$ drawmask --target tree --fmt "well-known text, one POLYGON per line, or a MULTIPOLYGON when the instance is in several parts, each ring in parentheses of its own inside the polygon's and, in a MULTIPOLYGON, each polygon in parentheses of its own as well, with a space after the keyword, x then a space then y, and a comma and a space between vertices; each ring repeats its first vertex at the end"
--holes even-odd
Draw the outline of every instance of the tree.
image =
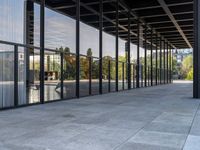
POLYGON ((187 75, 186 79, 189 80, 193 80, 193 68, 191 68, 187 75))
POLYGON ((185 80, 186 79, 188 78, 193 79, 191 78, 192 74, 193 70, 192 72, 193 68, 193 59, 192 55, 187 55, 189 56, 186 56, 183 60, 181 67, 181 74, 185 80))
POLYGON ((87 51, 87 55, 88 57, 92 57, 92 49, 90 47, 87 51))

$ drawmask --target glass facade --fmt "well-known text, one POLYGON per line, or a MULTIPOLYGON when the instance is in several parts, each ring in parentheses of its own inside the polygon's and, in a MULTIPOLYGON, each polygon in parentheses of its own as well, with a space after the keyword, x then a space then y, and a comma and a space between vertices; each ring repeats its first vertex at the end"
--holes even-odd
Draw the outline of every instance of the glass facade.
MULTIPOLYGON (((0 12, 0 17, 2 21, 0 24, 0 40, 3 40, 0 45, 0 77, 0 108, 10 107, 39 103, 85 96, 99 94, 102 86, 102 93, 114 92, 117 90, 127 90, 129 81, 132 88, 136 88, 137 80, 140 88, 144 86, 144 71, 146 66, 147 74, 147 83, 150 87, 151 73, 151 67, 155 68, 155 48, 153 51, 153 66, 151 66, 151 57, 149 39, 147 46, 147 58, 145 57, 144 28, 141 24, 139 32, 136 32, 131 27, 131 35, 130 54, 130 64, 128 64, 127 31, 122 35, 119 21, 118 33, 116 25, 111 21, 107 21, 102 18, 102 29, 100 29, 99 18, 100 20, 100 9, 95 8, 96 11, 88 10, 82 5, 80 7, 80 16, 78 13, 75 1, 69 1, 70 6, 68 11, 62 13, 58 10, 64 6, 57 6, 56 10, 49 6, 49 1, 46 1, 44 13, 39 1, 29 0, 1 0, 0 5, 3 11, 0 12), (137 34, 139 34, 139 50, 137 47, 137 42, 133 40, 137 39, 137 34), (94 22, 89 22, 88 20, 92 13, 94 22), (147 66, 143 65, 145 59, 147 60, 147 66), (128 71, 130 71, 130 82, 128 79, 128 71), (139 69, 139 76, 137 76, 137 69, 139 69), (116 34, 120 35, 117 41, 116 34), (102 36, 102 46, 100 40, 102 36), (45 47, 40 47, 43 43, 45 47), (132 32, 136 33, 133 36, 132 32), (118 40, 118 45, 115 44, 118 40), (3 43, 7 41, 10 43, 3 43), (102 62, 102 71, 101 67, 102 62)), ((164 71, 162 70, 162 81, 164 79, 164 71)), ((116 16, 109 16, 116 21, 116 16)), ((111 10, 116 11, 116 8, 112 6, 111 10)), ((164 69, 164 62, 162 62, 162 69, 164 69)), ((126 15, 121 12, 120 15, 126 15)))

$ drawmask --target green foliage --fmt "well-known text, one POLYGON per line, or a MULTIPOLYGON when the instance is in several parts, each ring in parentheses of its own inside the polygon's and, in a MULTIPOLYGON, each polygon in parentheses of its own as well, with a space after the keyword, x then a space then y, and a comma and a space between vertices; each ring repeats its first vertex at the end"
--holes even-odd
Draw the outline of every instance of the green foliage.
POLYGON ((182 63, 181 68, 181 75, 182 75, 184 79, 188 79, 189 80, 193 79, 193 59, 192 55, 187 55, 189 56, 185 57, 182 63))
POLYGON ((177 61, 173 56, 172 60, 173 58, 172 62, 172 66, 173 66, 172 70, 174 75, 176 75, 180 74, 180 67, 177 62, 177 61))
POLYGON ((193 68, 191 68, 187 75, 186 79, 189 80, 193 80, 193 68))

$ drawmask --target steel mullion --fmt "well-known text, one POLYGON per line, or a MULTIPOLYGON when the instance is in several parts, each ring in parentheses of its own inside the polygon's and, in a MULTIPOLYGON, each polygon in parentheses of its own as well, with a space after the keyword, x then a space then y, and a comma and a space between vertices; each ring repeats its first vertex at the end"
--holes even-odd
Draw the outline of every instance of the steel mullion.
POLYGON ((64 57, 64 53, 63 52, 59 53, 62 55, 60 55, 61 59, 61 80, 60 78, 61 82, 60 80, 61 84, 61 99, 65 98, 64 97, 63 93, 63 89, 64 87, 63 88, 64 84, 64 75, 63 77, 64 73, 63 75, 64 71, 63 66, 64 68, 63 64, 65 63, 63 63, 64 57))
POLYGON ((45 18, 45 0, 41 0, 40 9, 40 49, 41 47, 40 52, 40 103, 44 103, 44 77, 45 76, 44 71, 44 61, 45 57, 44 53, 45 49, 44 49, 45 47, 44 42, 45 34, 44 36, 45 32, 44 34, 45 30, 45 20, 44 22, 45 18))
POLYGON ((151 66, 151 86, 153 86, 153 30, 151 30, 151 64, 150 62, 151 66))
POLYGON ((160 84, 162 84, 162 40, 160 36, 160 84))
POLYGON ((102 61, 103 45, 103 0, 99 0, 99 8, 100 12, 99 19, 99 93, 102 94, 102 61))
POLYGON ((169 47, 168 43, 167 41, 167 84, 169 81, 168 76, 169 78, 169 73, 168 68, 169 70, 168 65, 169 61, 168 60, 169 57, 168 56, 169 53, 168 52, 169 48, 168 45, 169 47))
POLYGON ((79 74, 80 76, 80 0, 76 0, 76 97, 79 98, 80 94, 80 79, 79 74))
POLYGON ((139 70, 140 60, 139 56, 141 55, 139 55, 140 49, 140 23, 138 20, 137 33, 137 58, 136 73, 136 87, 139 88, 140 87, 139 82, 139 70))
POLYGON ((158 72, 158 67, 157 69, 158 65, 157 67, 158 63, 157 60, 158 62, 158 52, 157 54, 158 48, 158 37, 156 33, 156 72, 155 76, 156 80, 156 86, 158 83, 158 76, 157 78, 158 72))
POLYGON ((164 54, 163 58, 163 62, 164 68, 163 67, 164 73, 164 83, 165 85, 165 80, 166 76, 165 71, 165 64, 166 66, 165 61, 165 52, 166 44, 164 40, 164 47, 163 51, 164 49, 163 56, 164 54))
POLYGON ((116 63, 116 82, 115 80, 116 84, 116 91, 118 91, 118 58, 119 46, 119 42, 118 44, 119 40, 119 0, 116 0, 116 44, 115 42, 116 46, 116 53, 115 51, 116 55, 116 59, 115 57, 116 63))
POLYGON ((145 47, 144 45, 145 51, 145 60, 144 64, 145 68, 145 88, 147 85, 147 27, 145 27, 145 47))
POLYGON ((130 36, 131 26, 130 11, 129 9, 128 16, 128 89, 131 89, 131 71, 130 56, 130 47, 131 41, 130 36))
POLYGON ((14 105, 15 107, 18 106, 19 101, 18 103, 19 98, 18 95, 19 97, 18 92, 19 92, 18 89, 18 58, 19 60, 18 55, 18 47, 16 44, 14 47, 14 105))

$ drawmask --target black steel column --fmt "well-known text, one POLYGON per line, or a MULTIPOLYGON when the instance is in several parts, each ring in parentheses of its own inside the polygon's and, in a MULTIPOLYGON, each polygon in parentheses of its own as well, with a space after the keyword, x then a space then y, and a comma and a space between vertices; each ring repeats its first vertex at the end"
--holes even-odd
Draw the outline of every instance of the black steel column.
POLYGON ((122 62, 122 88, 124 91, 124 80, 125 82, 124 77, 125 77, 124 74, 124 67, 125 69, 124 65, 125 67, 124 62, 122 62))
POLYGON ((18 91, 19 93, 18 88, 18 47, 16 44, 14 47, 14 106, 18 106, 18 100, 19 96, 18 98, 18 91))
POLYGON ((173 51, 171 46, 170 53, 170 83, 172 83, 172 75, 173 71, 172 64, 173 60, 172 51, 173 51))
POLYGON ((165 80, 166 76, 165 71, 165 52, 166 44, 164 40, 164 49, 163 56, 164 54, 163 58, 163 62, 164 68, 163 67, 164 73, 164 83, 165 85, 165 80))
POLYGON ((169 67, 168 69, 169 65, 168 67, 169 60, 168 62, 169 55, 168 57, 169 52, 168 54, 169 48, 168 41, 167 43, 167 84, 169 81, 169 69, 168 71, 169 67))
POLYGON ((111 62, 112 61, 108 60, 108 92, 111 92, 111 86, 110 82, 111 78, 111 67, 110 69, 111 65, 110 66, 111 62))
POLYGON ((160 84, 162 84, 162 38, 160 36, 160 60, 159 58, 160 62, 160 84))
POLYGON ((90 57, 88 58, 89 62, 89 95, 93 94, 92 93, 92 58, 90 57))
POLYGON ((151 64, 150 62, 151 68, 151 86, 153 86, 153 32, 151 28, 151 61, 150 59, 151 64))
POLYGON ((141 64, 141 87, 143 87, 143 66, 141 64))
POLYGON ((76 0, 76 95, 78 99, 80 95, 79 96, 80 86, 80 76, 79 78, 80 70, 80 0, 76 0))
POLYGON ((119 0, 116 0, 116 91, 118 91, 118 52, 119 44, 118 46, 119 36, 119 31, 118 27, 119 23, 119 0))
POLYGON ((144 44, 145 55, 144 58, 145 56, 144 61, 144 65, 145 69, 144 67, 145 71, 145 88, 147 85, 147 27, 145 27, 145 38, 144 36, 145 40, 145 44, 144 42, 145 46, 144 44))
POLYGON ((133 88, 135 88, 135 67, 134 63, 132 68, 133 76, 133 88))
POLYGON ((99 19, 99 93, 102 94, 102 61, 103 45, 103 41, 102 43, 103 39, 102 33, 103 29, 103 0, 99 0, 99 8, 100 12, 99 19))
MULTIPOLYGON (((24 23, 25 32, 24 43, 30 45, 34 45, 34 34, 33 34, 35 29, 34 28, 34 2, 30 0, 28 0, 24 2, 25 6, 25 20, 24 18, 25 25, 24 23)), ((26 61, 26 100, 28 104, 29 102, 29 85, 30 83, 29 78, 30 74, 29 76, 30 68, 30 52, 31 50, 35 51, 33 49, 29 48, 24 48, 24 52, 26 61)))
POLYGON ((131 89, 131 71, 130 56, 130 50, 131 36, 130 38, 131 34, 130 36, 131 26, 130 11, 129 9, 128 16, 128 89, 131 89))
POLYGON ((44 103, 44 75, 45 77, 44 70, 44 58, 45 60, 44 56, 45 58, 44 53, 44 42, 45 34, 44 36, 45 28, 44 30, 45 26, 44 28, 45 24, 45 0, 41 0, 40 9, 40 102, 43 103, 44 103))
POLYGON ((64 81, 64 75, 63 77, 64 73, 63 71, 64 69, 63 70, 64 65, 63 67, 64 54, 65 53, 61 52, 61 57, 60 55, 61 59, 61 78, 60 76, 61 80, 60 78, 61 82, 60 80, 61 84, 61 99, 65 98, 64 97, 63 93, 63 89, 64 83, 63 85, 64 81))
POLYGON ((140 61, 140 57, 139 59, 140 53, 139 55, 140 49, 140 23, 138 20, 137 29, 137 58, 136 73, 136 87, 138 88, 141 86, 139 84, 140 80, 139 82, 140 78, 139 75, 140 73, 139 72, 140 68, 139 70, 140 61))
POLYGON ((156 65, 155 63, 156 67, 155 77, 156 79, 156 85, 158 85, 158 61, 157 63, 158 59, 158 51, 157 53, 158 49, 158 37, 156 33, 156 65))

